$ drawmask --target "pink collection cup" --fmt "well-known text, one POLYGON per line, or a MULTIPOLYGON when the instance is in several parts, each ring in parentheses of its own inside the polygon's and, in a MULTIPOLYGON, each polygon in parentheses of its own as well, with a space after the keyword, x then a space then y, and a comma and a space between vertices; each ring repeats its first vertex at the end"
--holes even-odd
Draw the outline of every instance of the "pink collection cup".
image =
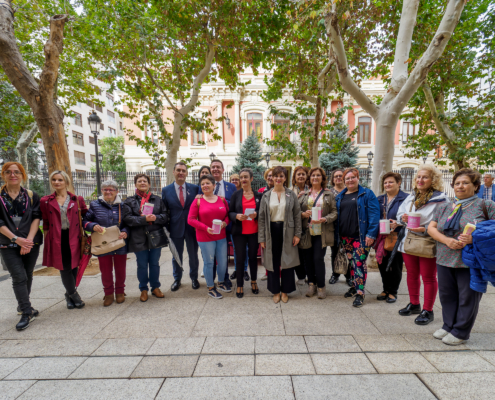
POLYGON ((422 214, 416 213, 408 213, 408 220, 407 227, 410 228, 418 228, 420 227, 421 215, 422 214))
POLYGON ((387 219, 384 219, 380 220, 380 234, 384 234, 386 235, 390 234, 390 221, 387 219))
POLYGON ((214 219, 212 229, 214 234, 220 234, 221 230, 222 221, 217 219, 214 219))

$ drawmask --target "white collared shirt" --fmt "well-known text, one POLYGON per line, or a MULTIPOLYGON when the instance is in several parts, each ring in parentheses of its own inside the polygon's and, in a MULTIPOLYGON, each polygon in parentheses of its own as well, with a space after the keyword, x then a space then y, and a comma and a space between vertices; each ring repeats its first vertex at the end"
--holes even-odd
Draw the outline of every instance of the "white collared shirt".
POLYGON ((225 184, 224 180, 222 180, 218 182, 215 182, 214 192, 215 194, 216 188, 217 183, 220 183, 219 190, 217 194, 218 196, 225 197, 225 184))
POLYGON ((186 202, 186 196, 187 198, 186 189, 186 184, 178 185, 176 181, 174 181, 174 185, 177 196, 180 202, 180 189, 181 185, 183 189, 184 202, 186 202))

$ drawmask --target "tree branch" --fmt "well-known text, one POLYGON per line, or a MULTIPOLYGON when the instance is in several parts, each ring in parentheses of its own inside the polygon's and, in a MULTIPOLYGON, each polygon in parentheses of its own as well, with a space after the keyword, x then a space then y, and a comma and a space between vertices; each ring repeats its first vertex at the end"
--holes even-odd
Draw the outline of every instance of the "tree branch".
POLYGON ((299 93, 294 95, 294 99, 298 100, 302 100, 307 101, 316 105, 317 99, 316 97, 301 93, 299 93))
POLYGON ((451 130, 449 126, 442 121, 440 116, 438 112, 440 108, 443 115, 443 109, 441 109, 441 102, 435 102, 431 89, 426 80, 422 85, 423 90, 429 107, 432 118, 439 133, 446 143, 448 147, 455 138, 455 134, 451 130))
POLYGON ((19 162, 25 167, 26 173, 29 173, 28 169, 27 150, 28 147, 32 142, 34 138, 38 132, 38 127, 36 123, 33 123, 23 132, 16 146, 18 157, 19 162))
POLYGON ((428 48, 419 61, 407 80, 405 84, 397 95, 393 102, 393 108, 396 112, 400 113, 414 94, 425 80, 432 66, 439 58, 442 54, 459 21, 460 16, 465 6, 465 0, 449 0, 444 15, 435 35, 428 48))
POLYGON ((144 65, 142 64, 143 67, 150 78, 152 82, 158 89, 165 98, 169 104, 172 109, 176 112, 180 113, 179 109, 173 105, 172 101, 170 99, 166 93, 166 92, 162 87, 155 79, 150 69, 144 65))
POLYGON ((325 16, 325 25, 328 33, 331 38, 330 51, 337 65, 337 70, 341 84, 344 90, 355 99, 360 106, 372 116, 372 118, 377 119, 378 115, 378 108, 359 87, 352 78, 351 78, 344 46, 340 33, 338 23, 338 19, 336 11, 335 2, 332 7, 332 11, 325 16))
POLYGON ((331 74, 328 82, 327 85, 323 91, 323 95, 327 97, 334 88, 337 77, 337 72, 335 67, 332 67, 331 72, 331 74))

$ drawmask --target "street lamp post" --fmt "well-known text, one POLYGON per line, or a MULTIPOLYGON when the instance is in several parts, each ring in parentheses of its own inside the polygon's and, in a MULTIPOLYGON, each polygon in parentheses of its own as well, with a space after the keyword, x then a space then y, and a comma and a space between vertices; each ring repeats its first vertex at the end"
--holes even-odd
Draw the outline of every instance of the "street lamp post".
POLYGON ((213 152, 209 155, 210 158, 211 163, 216 157, 216 156, 213 152))
POLYGON ((101 181, 100 164, 99 157, 100 159, 100 154, 98 150, 98 142, 99 128, 102 121, 101 120, 94 110, 93 111, 88 118, 88 122, 90 127, 91 132, 94 136, 95 148, 95 154, 97 157, 96 164, 96 168, 97 192, 98 196, 101 196, 101 181))
POLYGON ((153 161, 154 161, 156 165, 155 167, 156 185, 158 189, 159 189, 161 185, 159 177, 160 171, 160 169, 158 163, 160 156, 158 152, 155 152, 153 155, 153 161))
POLYGON ((228 113, 226 113, 225 121, 228 128, 229 129, 231 129, 231 122, 228 116, 228 113))
POLYGON ((426 155, 422 157, 423 161, 423 162, 425 165, 428 157, 428 156, 426 155))
POLYGON ((267 152, 264 157, 265 157, 265 159, 267 166, 267 170, 269 167, 269 162, 271 158, 271 154, 267 152))
POLYGON ((367 177, 367 182, 369 185, 370 181, 371 165, 372 160, 374 155, 372 151, 371 151, 367 154, 367 158, 369 163, 367 177))

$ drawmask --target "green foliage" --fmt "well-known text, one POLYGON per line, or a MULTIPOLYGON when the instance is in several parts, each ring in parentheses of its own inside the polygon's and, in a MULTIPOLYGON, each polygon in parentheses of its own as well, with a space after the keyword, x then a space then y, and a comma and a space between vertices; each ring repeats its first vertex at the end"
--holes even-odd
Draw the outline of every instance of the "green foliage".
POLYGON ((263 160, 262 148, 260 144, 256 135, 249 135, 243 143, 240 150, 234 166, 232 170, 233 173, 239 173, 241 169, 246 168, 251 168, 254 175, 259 176, 263 176, 264 171, 264 167, 258 164, 263 160))
MULTIPOLYGON (((103 155, 103 159, 101 165, 102 171, 109 171, 122 173, 126 173, 126 164, 124 156, 125 149, 124 148, 124 137, 120 136, 115 137, 106 137, 99 140, 99 152, 103 155)), ((94 173, 96 168, 92 165, 91 169, 94 173)))
POLYGON ((5 138, 6 140, 2 143, 2 147, 6 146, 15 148, 17 141, 25 130, 26 130, 35 122, 30 108, 24 100, 19 95, 11 84, 5 81, 0 80, 0 138, 5 138))
POLYGON ((328 143, 323 145, 323 152, 320 156, 320 166, 326 171, 332 171, 338 168, 344 168, 355 167, 357 163, 359 148, 354 145, 354 141, 352 139, 356 132, 355 130, 349 134, 349 127, 347 123, 345 123, 342 117, 338 116, 334 121, 327 133, 328 135, 328 143))

